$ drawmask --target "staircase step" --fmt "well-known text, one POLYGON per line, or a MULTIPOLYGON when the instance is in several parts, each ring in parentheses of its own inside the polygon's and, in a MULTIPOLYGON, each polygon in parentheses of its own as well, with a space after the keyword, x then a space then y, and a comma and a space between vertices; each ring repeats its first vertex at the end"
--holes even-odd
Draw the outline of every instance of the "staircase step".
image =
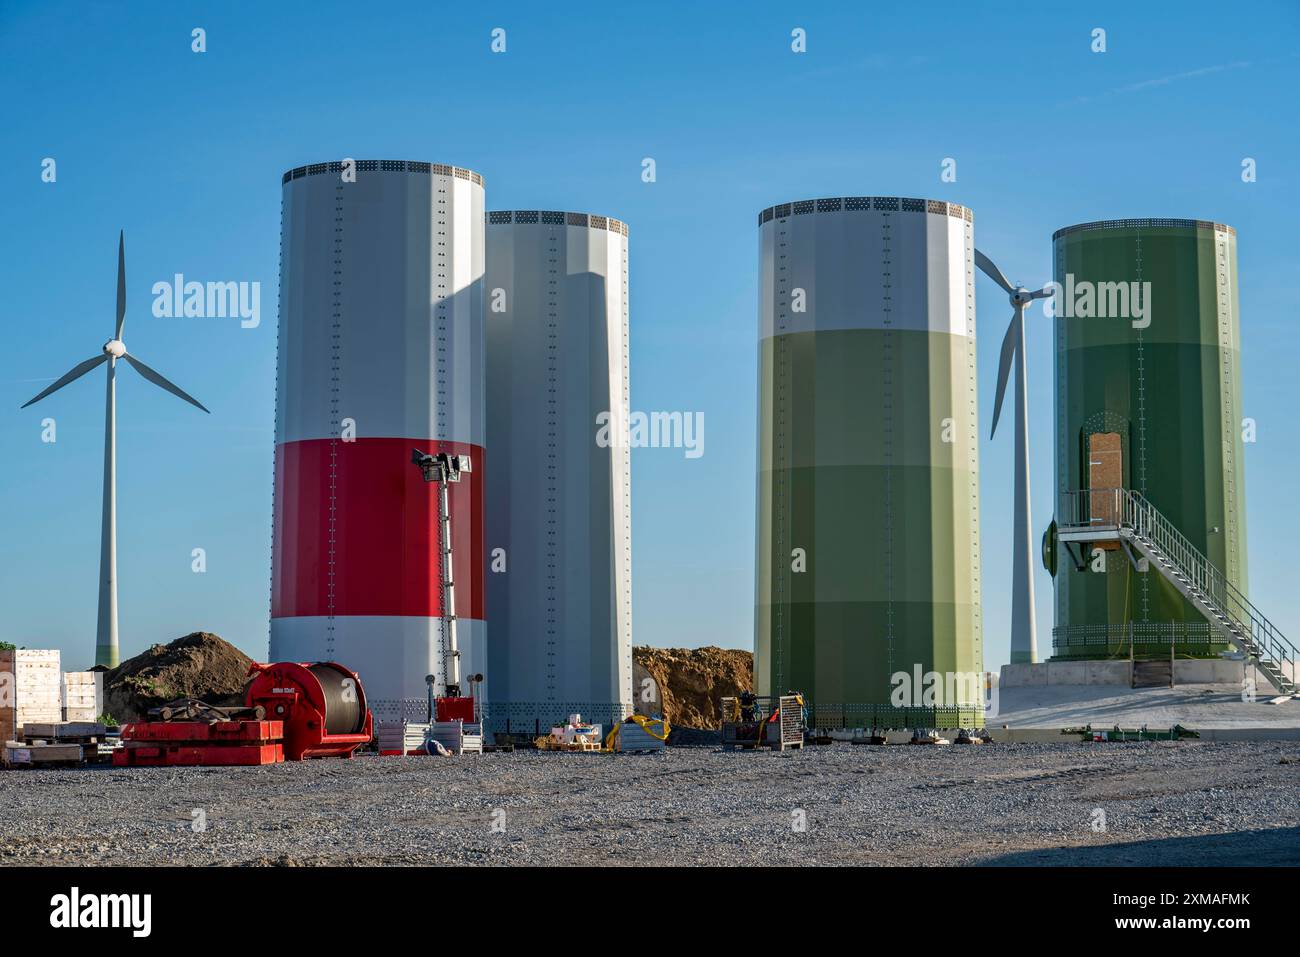
POLYGON ((1164 659, 1149 661, 1135 661, 1133 667, 1133 687, 1149 687, 1170 686, 1172 678, 1172 663, 1164 659))

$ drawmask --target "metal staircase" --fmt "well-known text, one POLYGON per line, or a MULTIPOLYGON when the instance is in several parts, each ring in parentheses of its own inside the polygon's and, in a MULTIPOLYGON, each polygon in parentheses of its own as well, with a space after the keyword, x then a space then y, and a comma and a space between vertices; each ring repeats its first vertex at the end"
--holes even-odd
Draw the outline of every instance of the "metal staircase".
POLYGON ((1249 600, 1146 499, 1133 490, 1117 488, 1065 492, 1058 521, 1058 537, 1061 543, 1118 541, 1132 559, 1134 549, 1170 582, 1213 626, 1222 628, 1228 641, 1254 662, 1282 695, 1297 695, 1297 650, 1249 600))

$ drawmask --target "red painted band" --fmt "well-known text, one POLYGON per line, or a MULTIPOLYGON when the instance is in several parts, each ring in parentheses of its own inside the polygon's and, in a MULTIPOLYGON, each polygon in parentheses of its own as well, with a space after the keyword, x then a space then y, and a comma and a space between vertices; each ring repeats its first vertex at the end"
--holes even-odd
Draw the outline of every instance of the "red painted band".
POLYGON ((437 483, 426 483, 410 459, 413 447, 429 453, 441 451, 470 455, 473 470, 449 486, 456 609, 458 617, 484 619, 484 449, 475 445, 411 438, 359 438, 353 441, 322 439, 282 443, 276 447, 271 617, 374 615, 441 617, 441 591, 438 586, 437 483))

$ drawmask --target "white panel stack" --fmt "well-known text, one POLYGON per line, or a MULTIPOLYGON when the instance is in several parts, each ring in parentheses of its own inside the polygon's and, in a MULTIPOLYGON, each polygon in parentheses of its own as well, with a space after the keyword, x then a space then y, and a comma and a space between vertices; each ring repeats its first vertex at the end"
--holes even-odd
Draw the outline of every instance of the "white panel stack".
POLYGON ((628 334, 628 231, 625 224, 606 217, 578 213, 526 210, 488 214, 486 270, 487 310, 488 445, 492 457, 487 482, 487 598, 489 629, 489 726, 494 732, 541 733, 574 712, 612 725, 632 711, 630 496, 628 334))
POLYGON ((69 722, 95 722, 103 712, 103 672, 65 672, 62 677, 62 700, 63 720, 69 722))
POLYGON ((25 723, 56 723, 61 720, 62 702, 60 652, 56 650, 20 649, 0 652, 0 731, 6 740, 16 737, 25 723))

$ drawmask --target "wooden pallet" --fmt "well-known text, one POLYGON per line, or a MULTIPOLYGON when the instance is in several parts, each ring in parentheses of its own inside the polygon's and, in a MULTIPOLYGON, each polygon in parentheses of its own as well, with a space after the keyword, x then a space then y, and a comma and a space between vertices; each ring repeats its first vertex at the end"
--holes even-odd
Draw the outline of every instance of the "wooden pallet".
POLYGON ((93 721, 69 721, 65 722, 27 722, 22 726, 21 735, 28 739, 39 738, 62 741, 75 741, 105 737, 108 728, 103 724, 93 721))
POLYGON ((9 740, 4 746, 4 760, 7 767, 65 765, 79 765, 84 763, 86 755, 82 745, 67 743, 53 743, 31 744, 9 740))

